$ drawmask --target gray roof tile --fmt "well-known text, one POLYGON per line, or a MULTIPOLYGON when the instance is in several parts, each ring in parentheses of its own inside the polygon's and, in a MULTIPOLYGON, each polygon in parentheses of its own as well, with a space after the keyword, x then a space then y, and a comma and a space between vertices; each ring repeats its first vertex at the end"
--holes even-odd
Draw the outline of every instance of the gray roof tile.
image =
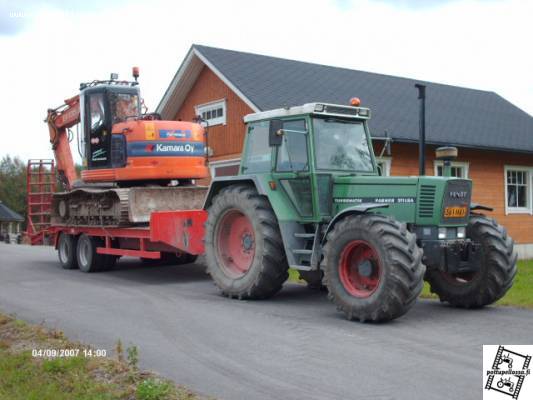
POLYGON ((20 222, 24 221, 24 218, 19 214, 9 208, 4 204, 0 201, 0 221, 3 222, 11 222, 9 221, 16 222, 16 221, 20 222))
POLYGON ((493 92, 471 89, 380 74, 321 65, 197 45, 193 46, 204 56, 251 101, 261 110, 265 110, 302 104, 314 101, 347 104, 350 98, 356 96, 361 98, 363 105, 372 108, 370 127, 373 136, 383 136, 385 131, 397 140, 414 141, 418 140, 418 101, 414 83, 424 83, 427 87, 426 119, 427 123, 427 139, 429 143, 518 151, 533 152, 533 117, 493 92))

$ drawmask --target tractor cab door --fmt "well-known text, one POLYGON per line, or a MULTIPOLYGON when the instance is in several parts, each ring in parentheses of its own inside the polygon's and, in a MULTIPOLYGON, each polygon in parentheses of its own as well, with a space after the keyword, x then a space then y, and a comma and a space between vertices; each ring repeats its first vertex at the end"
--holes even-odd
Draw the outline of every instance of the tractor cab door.
POLYGON ((278 125, 270 135, 278 135, 278 142, 275 148, 275 154, 272 173, 274 178, 287 195, 295 208, 303 219, 312 219, 316 216, 314 196, 314 183, 310 174, 309 153, 309 131, 307 119, 301 118, 279 121, 271 121, 271 124, 276 124, 278 125))

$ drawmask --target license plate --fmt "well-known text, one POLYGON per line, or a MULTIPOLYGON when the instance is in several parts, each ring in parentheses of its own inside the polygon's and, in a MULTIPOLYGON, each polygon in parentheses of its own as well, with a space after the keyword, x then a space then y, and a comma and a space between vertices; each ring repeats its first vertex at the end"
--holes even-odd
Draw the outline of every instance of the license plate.
POLYGON ((444 217, 447 218, 461 218, 466 216, 467 211, 467 207, 465 206, 454 206, 450 207, 445 207, 444 213, 444 217))

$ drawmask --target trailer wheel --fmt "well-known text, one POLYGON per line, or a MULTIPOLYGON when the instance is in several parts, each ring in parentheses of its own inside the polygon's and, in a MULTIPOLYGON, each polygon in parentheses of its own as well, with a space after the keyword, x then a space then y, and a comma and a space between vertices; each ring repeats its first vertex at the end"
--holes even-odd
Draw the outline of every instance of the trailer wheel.
POLYGON ((117 261, 115 257, 106 257, 105 255, 96 253, 96 248, 102 246, 104 242, 100 239, 83 233, 78 239, 77 248, 77 261, 80 270, 87 273, 102 271, 111 268, 107 266, 117 261))
POLYGON ((61 233, 58 240, 58 256, 60 264, 63 269, 74 269, 78 268, 77 257, 76 258, 77 239, 75 236, 63 233, 61 233))
POLYGON ((208 219, 206 225, 206 255, 207 271, 225 296, 243 299, 261 299, 270 297, 279 291, 288 277, 288 267, 277 219, 267 199, 259 195, 253 187, 242 185, 233 185, 223 189, 214 199, 208 211, 208 219))
POLYGON ((182 265, 194 263, 197 259, 197 255, 194 255, 183 252, 177 252, 175 253, 163 253, 161 259, 163 263, 171 265, 182 265))
POLYGON ((480 215, 472 216, 466 230, 466 236, 481 245, 481 248, 475 256, 480 270, 474 273, 449 274, 434 268, 428 270, 425 277, 430 285, 430 289, 433 293, 437 294, 442 302, 447 302, 456 307, 473 308, 483 307, 494 302, 503 297, 512 285, 517 269, 517 256, 512 238, 507 234, 506 230, 493 219, 480 215))
POLYGON ((404 224, 384 215, 374 214, 363 214, 349 216, 337 223, 327 236, 324 248, 325 282, 329 292, 328 297, 349 320, 370 321, 386 321, 400 317, 410 309, 422 290, 425 267, 421 261, 423 252, 417 247, 415 235, 409 232, 404 224))

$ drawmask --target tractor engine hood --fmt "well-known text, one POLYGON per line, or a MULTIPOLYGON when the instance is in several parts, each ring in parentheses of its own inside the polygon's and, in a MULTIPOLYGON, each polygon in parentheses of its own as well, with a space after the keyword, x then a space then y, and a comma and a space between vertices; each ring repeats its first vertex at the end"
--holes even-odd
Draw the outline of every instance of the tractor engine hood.
POLYGON ((467 221, 469 212, 472 187, 470 180, 447 177, 418 176, 414 177, 343 176, 338 176, 333 179, 333 216, 346 208, 363 204, 386 204, 387 208, 380 208, 378 212, 393 216, 400 221, 422 225, 465 225, 467 221))

